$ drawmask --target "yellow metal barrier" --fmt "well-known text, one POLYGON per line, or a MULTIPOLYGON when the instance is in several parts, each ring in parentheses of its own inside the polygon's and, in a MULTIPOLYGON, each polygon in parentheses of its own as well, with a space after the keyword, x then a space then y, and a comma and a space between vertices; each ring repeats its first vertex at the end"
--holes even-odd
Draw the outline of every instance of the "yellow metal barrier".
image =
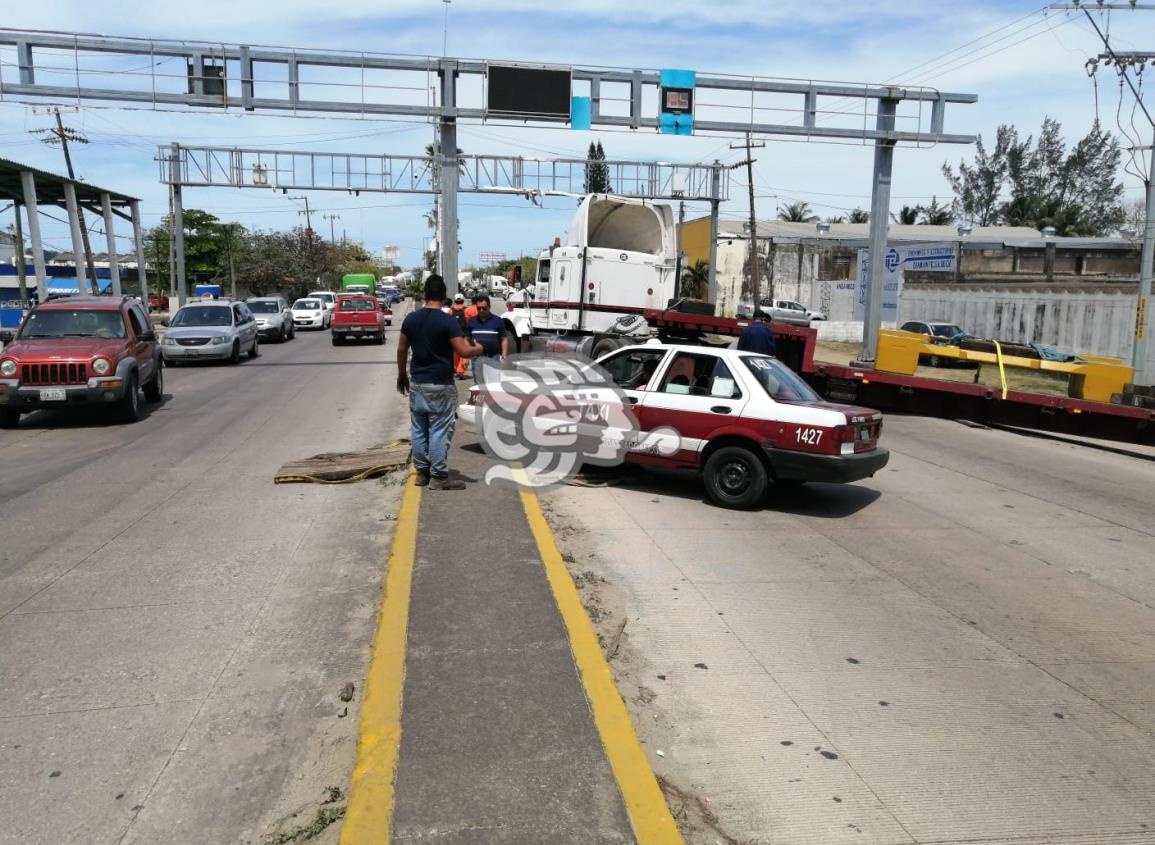
POLYGON ((1092 355, 1081 356, 1077 362, 1064 362, 1002 354, 1000 344, 996 344, 995 353, 961 349, 956 346, 942 346, 930 343, 928 335, 897 330, 880 330, 875 369, 906 375, 915 375, 920 356, 936 356, 940 358, 977 363, 991 363, 999 365, 1003 399, 1006 395, 1005 367, 1066 374, 1068 378, 1068 397, 1109 403, 1113 394, 1121 393, 1124 385, 1133 380, 1133 369, 1118 358, 1092 355))

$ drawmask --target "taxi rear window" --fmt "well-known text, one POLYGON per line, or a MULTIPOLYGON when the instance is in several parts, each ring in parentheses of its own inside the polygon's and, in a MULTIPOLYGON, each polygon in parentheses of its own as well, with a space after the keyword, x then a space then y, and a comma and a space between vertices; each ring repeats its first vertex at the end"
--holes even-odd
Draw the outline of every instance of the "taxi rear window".
POLYGON ((787 367, 776 359, 763 356, 742 356, 742 361, 770 397, 778 401, 821 401, 819 396, 799 377, 787 367))

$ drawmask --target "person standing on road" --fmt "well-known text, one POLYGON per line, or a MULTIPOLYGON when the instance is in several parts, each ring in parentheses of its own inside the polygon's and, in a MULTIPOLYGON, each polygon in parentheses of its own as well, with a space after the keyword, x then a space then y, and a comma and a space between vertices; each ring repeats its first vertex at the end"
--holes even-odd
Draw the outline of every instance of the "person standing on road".
POLYGON ((435 273, 426 280, 424 288, 425 305, 407 315, 402 323, 397 352, 397 388, 400 394, 409 396, 413 457, 416 470, 416 484, 438 490, 464 489, 464 482, 449 479, 447 460, 449 446, 453 437, 458 393, 454 384, 453 355, 471 358, 482 353, 482 347, 466 338, 457 320, 440 309, 447 291, 444 280, 435 273), (412 349, 412 363, 408 358, 412 349))
POLYGON ((738 350, 746 351, 773 356, 775 355, 775 343, 770 323, 770 316, 758 308, 753 319, 739 337, 736 346, 738 350))
POLYGON ((502 319, 492 313, 490 299, 486 294, 476 297, 477 314, 467 322, 466 329, 467 336, 481 345, 483 352, 471 360, 473 380, 479 384, 479 373, 482 360, 487 359, 500 363, 508 357, 509 349, 509 339, 502 319))

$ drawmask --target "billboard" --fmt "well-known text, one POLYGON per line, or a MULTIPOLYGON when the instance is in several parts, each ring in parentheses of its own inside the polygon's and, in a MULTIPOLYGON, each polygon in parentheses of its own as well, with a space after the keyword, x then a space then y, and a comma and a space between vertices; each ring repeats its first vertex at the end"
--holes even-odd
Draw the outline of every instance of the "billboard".
MULTIPOLYGON (((889 246, 884 254, 884 275, 881 322, 897 322, 898 306, 903 280, 903 270, 953 272, 955 268, 955 244, 947 242, 923 244, 915 246, 889 246)), ((864 249, 858 251, 858 271, 855 295, 854 320, 865 320, 866 293, 869 286, 870 250, 864 249)))
POLYGON ((571 112, 571 72, 569 68, 562 69, 541 67, 489 64, 487 68, 487 111, 488 115, 564 121, 569 121, 571 112))

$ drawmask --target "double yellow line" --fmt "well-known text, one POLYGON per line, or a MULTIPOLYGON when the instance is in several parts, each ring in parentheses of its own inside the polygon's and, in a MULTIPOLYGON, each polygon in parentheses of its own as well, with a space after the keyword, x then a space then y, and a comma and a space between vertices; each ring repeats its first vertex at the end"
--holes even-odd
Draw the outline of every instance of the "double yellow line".
MULTIPOLYGON (((400 742, 408 614, 422 492, 409 480, 398 517, 361 709, 357 759, 350 785, 348 805, 340 837, 340 845, 388 845, 391 836, 396 772, 400 742)), ((639 845, 679 845, 683 842, 635 732, 595 633, 535 495, 522 489, 521 500, 559 610, 568 633, 572 652, 612 771, 617 782, 639 845)))

